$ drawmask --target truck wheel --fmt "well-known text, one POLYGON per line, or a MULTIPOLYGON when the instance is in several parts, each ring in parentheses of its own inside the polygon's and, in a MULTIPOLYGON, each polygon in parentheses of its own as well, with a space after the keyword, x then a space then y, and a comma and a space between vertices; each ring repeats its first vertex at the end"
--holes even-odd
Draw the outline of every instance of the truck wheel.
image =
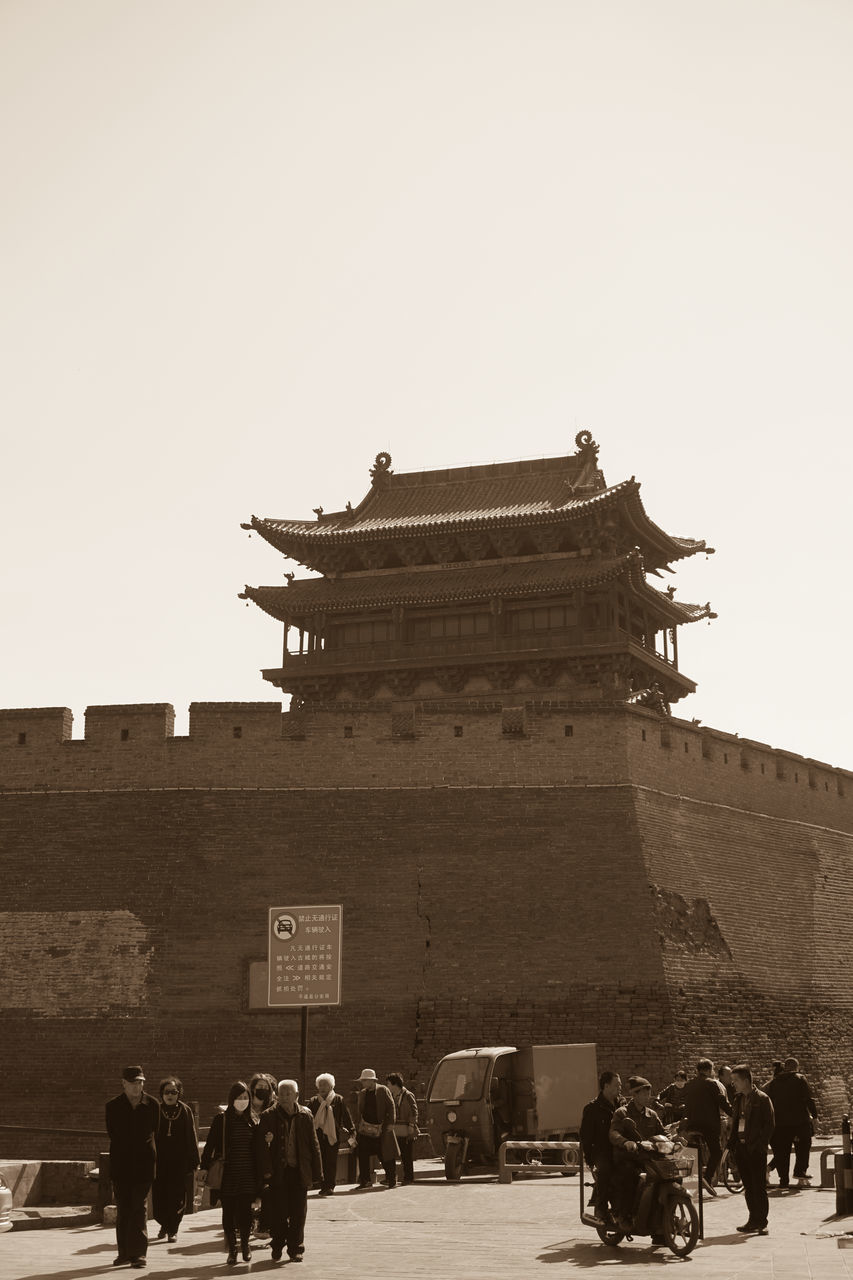
POLYGON ((449 1181, 457 1181, 461 1180, 463 1171, 462 1148, 461 1144, 454 1144, 446 1149, 444 1162, 446 1179, 449 1181))
POLYGON ((669 1199, 664 1208, 662 1226, 665 1239, 670 1250, 678 1257, 686 1257, 695 1247, 698 1240, 699 1229, 698 1214, 691 1198, 686 1192, 680 1192, 669 1199))

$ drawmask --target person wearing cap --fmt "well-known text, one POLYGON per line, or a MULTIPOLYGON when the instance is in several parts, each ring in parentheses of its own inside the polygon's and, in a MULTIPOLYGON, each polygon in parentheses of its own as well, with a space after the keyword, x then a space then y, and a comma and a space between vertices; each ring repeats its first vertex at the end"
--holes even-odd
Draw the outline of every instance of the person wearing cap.
POLYGON ((358 1187, 365 1188, 371 1185, 371 1158, 376 1156, 382 1164, 385 1174, 387 1187, 392 1188, 396 1186, 396 1162, 400 1155, 399 1146, 394 1131, 396 1119, 396 1108, 393 1096, 387 1087, 379 1082, 373 1069, 365 1068, 355 1083, 358 1087, 356 1126, 357 1135, 358 1187))
POLYGON ((611 1185, 617 1216, 628 1229, 633 1212, 640 1171, 637 1155, 640 1142, 661 1132, 662 1124, 660 1116, 650 1105, 652 1086, 648 1080, 640 1076, 630 1076, 627 1083, 628 1103, 614 1112, 609 1132, 609 1139, 614 1148, 614 1177, 611 1185))
POLYGON ((136 1269, 146 1267, 148 1243, 146 1200, 152 1186, 156 1170, 156 1137, 159 1121, 159 1103, 144 1091, 145 1076, 141 1066, 129 1066, 122 1071, 122 1092, 107 1102, 105 1109, 106 1128, 109 1138, 110 1173, 115 1197, 117 1254, 113 1266, 128 1264, 136 1269))

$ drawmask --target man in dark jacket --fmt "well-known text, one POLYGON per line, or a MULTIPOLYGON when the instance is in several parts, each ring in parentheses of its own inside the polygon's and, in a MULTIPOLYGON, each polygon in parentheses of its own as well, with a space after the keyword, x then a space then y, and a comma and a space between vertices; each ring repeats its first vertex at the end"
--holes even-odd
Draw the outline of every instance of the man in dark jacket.
POLYGON ((148 1243, 146 1199, 151 1189, 156 1167, 156 1148, 155 1137, 159 1120, 159 1103, 144 1091, 145 1076, 140 1066, 130 1066, 122 1071, 122 1092, 107 1102, 105 1109, 106 1128, 109 1138, 110 1174, 115 1194, 117 1254, 114 1265, 128 1264, 137 1268, 145 1268, 148 1243))
POLYGON ((281 1080, 278 1085, 278 1100, 276 1105, 261 1113, 254 1137, 255 1164, 259 1182, 270 1187, 271 1256, 274 1261, 280 1261, 285 1247, 291 1262, 301 1262, 304 1254, 304 1230, 307 1213, 307 1192, 314 1182, 320 1179, 322 1170, 321 1157, 312 1114, 308 1108, 298 1104, 298 1082, 291 1080, 281 1080))
POLYGON ((752 1072, 747 1065, 732 1068, 732 1078, 736 1093, 733 1109, 731 1131, 728 1142, 743 1183, 748 1219, 745 1224, 736 1229, 741 1232, 763 1234, 767 1231, 769 1204, 766 1187, 767 1146, 774 1128, 774 1112, 773 1105, 767 1094, 754 1087, 752 1072))
POLYGON ((710 1059, 702 1058, 697 1062, 697 1073, 687 1084, 683 1090, 684 1120, 688 1132, 697 1132, 701 1134, 708 1148, 708 1159, 703 1174, 707 1187, 712 1187, 716 1177, 722 1154, 721 1139, 721 1111, 730 1115, 732 1110, 725 1091, 713 1077, 713 1064, 710 1059))
POLYGON ((611 1187, 613 1164, 613 1147, 609 1138, 609 1131, 621 1092, 621 1079, 617 1073, 607 1070, 601 1073, 599 1079, 599 1092, 596 1098, 585 1105, 580 1126, 580 1140, 586 1164, 594 1171, 595 1183, 592 1203, 595 1207, 595 1217, 605 1225, 609 1225, 611 1201, 611 1187))
POLYGON ((614 1174, 611 1186, 615 1192, 617 1216, 621 1219, 625 1230, 629 1230, 640 1173, 639 1143, 660 1133, 662 1124, 659 1114, 650 1106, 652 1087, 647 1079, 636 1075, 628 1078, 629 1103, 614 1112, 609 1132, 609 1140, 614 1149, 614 1174))
POLYGON ((773 1104, 776 1125, 772 1140, 774 1163, 779 1176, 779 1185, 784 1188, 789 1186, 790 1155, 792 1146, 794 1150, 794 1175, 800 1187, 808 1187, 808 1169, 814 1120, 816 1116, 816 1106, 806 1077, 800 1073, 798 1060, 793 1056, 785 1060, 782 1071, 766 1084, 765 1089, 773 1104))
POLYGON ((660 1113, 665 1124, 680 1121, 684 1113, 684 1091, 687 1081, 687 1073, 680 1068, 675 1074, 673 1081, 660 1092, 657 1099, 656 1108, 660 1113))

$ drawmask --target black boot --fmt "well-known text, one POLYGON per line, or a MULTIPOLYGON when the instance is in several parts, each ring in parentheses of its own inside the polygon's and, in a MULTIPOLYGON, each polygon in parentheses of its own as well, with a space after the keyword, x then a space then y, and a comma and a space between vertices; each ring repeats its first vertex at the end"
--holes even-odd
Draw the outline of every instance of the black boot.
POLYGON ((228 1265, 236 1265, 237 1259, 237 1245, 235 1232, 226 1232, 226 1240, 229 1246, 229 1250, 226 1261, 228 1265))
POLYGON ((252 1256, 248 1237, 241 1237, 241 1249, 242 1259, 247 1262, 250 1262, 252 1256))

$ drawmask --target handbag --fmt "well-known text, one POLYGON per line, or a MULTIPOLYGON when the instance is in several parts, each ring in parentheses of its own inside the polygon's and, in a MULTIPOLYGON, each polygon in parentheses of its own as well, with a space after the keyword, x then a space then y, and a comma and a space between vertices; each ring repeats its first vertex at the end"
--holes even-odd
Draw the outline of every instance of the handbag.
POLYGON ((222 1154, 213 1160, 208 1169, 206 1181, 208 1188, 214 1190, 220 1190, 222 1185, 225 1162, 225 1145, 226 1119, 224 1114, 222 1114, 222 1154))
POLYGON ((381 1136, 382 1128, 381 1124, 374 1124, 361 1119, 358 1125, 358 1132, 363 1135, 377 1138, 381 1136))
POLYGON ((412 1123, 395 1122, 393 1126, 393 1130, 396 1137, 406 1139, 412 1138, 416 1136, 417 1132, 416 1126, 412 1123))

